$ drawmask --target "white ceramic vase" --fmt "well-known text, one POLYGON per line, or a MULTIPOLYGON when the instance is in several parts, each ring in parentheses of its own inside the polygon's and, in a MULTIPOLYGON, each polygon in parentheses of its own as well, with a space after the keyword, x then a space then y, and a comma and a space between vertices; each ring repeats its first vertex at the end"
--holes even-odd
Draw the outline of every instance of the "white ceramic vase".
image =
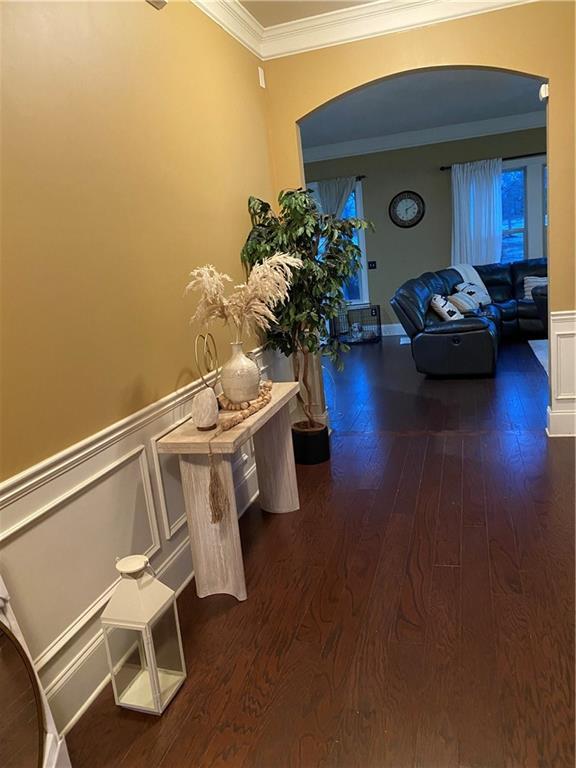
POLYGON ((256 363, 243 353, 243 342, 232 342, 232 356, 221 368, 221 383, 224 395, 232 402, 237 403, 253 400, 257 398, 259 393, 260 372, 256 363))

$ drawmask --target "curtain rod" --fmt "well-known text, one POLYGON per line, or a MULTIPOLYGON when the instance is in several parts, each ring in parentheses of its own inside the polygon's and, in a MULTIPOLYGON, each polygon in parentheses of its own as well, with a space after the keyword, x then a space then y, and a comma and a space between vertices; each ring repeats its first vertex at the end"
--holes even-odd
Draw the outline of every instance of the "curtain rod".
MULTIPOLYGON (((355 176, 355 178, 356 181, 361 181, 367 178, 367 176, 365 175, 359 175, 355 176)), ((307 183, 318 183, 316 182, 311 181, 307 183)))
MULTIPOLYGON (((514 156, 511 156, 502 158, 503 161, 509 161, 527 158, 541 156, 545 156, 547 152, 534 152, 536 153, 531 153, 514 156)), ((452 164, 447 166, 441 166, 440 171, 452 170, 452 164)))

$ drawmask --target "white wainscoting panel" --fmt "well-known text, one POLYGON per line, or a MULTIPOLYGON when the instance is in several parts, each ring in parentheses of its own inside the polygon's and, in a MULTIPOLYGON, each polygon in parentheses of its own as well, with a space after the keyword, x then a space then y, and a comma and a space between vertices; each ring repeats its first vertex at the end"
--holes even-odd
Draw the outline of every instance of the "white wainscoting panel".
POLYGON ((152 469, 157 498, 163 524, 165 537, 169 541, 186 523, 186 515, 182 493, 180 473, 178 456, 158 453, 157 446, 158 441, 178 425, 187 419, 187 417, 174 424, 151 437, 150 444, 152 459, 152 469))
POLYGON ((557 436, 576 435, 576 311, 551 312, 549 328, 551 404, 548 409, 548 434, 552 437, 557 436))
POLYGON ((114 565, 116 557, 140 551, 152 558, 161 548, 144 448, 142 444, 55 500, 30 513, 15 530, 11 528, 2 548, 2 566, 14 606, 19 606, 18 619, 31 650, 38 672, 108 600, 117 581, 114 565), (106 531, 114 531, 114 537, 106 535, 106 531))
MULTIPOLYGON (((191 400, 203 385, 199 380, 10 479, 0 484, 0 570, 11 595, 13 607, 32 653, 60 732, 66 734, 109 680, 99 617, 118 580, 114 566, 116 557, 135 552, 146 553, 162 579, 178 592, 194 577, 177 460, 157 453, 156 441, 188 417, 191 400)), ((246 443, 238 453, 234 465, 238 511, 243 512, 258 493, 257 477, 251 443, 246 443)), ((256 350, 256 360, 264 370, 261 350, 256 350)))

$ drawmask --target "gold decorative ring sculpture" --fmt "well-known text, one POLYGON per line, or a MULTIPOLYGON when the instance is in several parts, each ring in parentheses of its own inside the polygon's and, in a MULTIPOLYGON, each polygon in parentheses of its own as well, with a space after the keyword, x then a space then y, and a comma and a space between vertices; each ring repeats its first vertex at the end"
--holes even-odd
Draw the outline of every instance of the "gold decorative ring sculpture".
POLYGON ((219 362, 217 349, 212 333, 197 334, 195 341, 194 351, 196 367, 203 382, 207 388, 214 388, 218 380, 219 362), (212 384, 210 384, 205 377, 209 375, 213 370, 217 373, 212 384), (202 341, 202 349, 199 351, 199 345, 202 341))

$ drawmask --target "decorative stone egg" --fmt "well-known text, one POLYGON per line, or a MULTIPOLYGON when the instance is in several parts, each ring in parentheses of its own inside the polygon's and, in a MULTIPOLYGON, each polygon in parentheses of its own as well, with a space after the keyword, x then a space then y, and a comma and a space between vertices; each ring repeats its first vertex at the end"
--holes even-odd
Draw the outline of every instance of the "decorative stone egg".
POLYGON ((216 427, 218 419, 218 402, 215 394, 212 388, 205 388, 196 395, 192 401, 191 414, 191 418, 195 426, 200 430, 210 430, 216 427))

